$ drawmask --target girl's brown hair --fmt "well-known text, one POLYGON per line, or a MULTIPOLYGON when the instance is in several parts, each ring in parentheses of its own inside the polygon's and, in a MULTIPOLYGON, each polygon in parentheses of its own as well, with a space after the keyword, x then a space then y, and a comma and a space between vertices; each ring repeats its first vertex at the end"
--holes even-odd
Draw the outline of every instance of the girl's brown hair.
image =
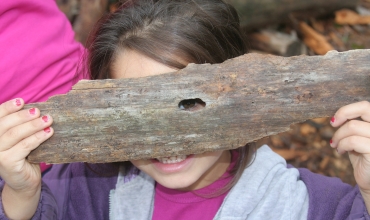
MULTIPOLYGON (((247 53, 247 48, 236 10, 230 5, 220 0, 135 0, 124 3, 120 9, 113 13, 108 15, 99 21, 93 34, 88 42, 88 68, 92 79, 104 79, 109 78, 112 65, 116 58, 117 53, 125 49, 131 49, 167 66, 178 69, 183 69, 189 62, 198 64, 207 63, 215 64, 247 53)), ((255 148, 247 145, 238 149, 238 157, 235 168, 231 171, 234 176, 231 182, 217 194, 225 192, 231 188, 239 179, 243 171, 250 162, 255 148)))

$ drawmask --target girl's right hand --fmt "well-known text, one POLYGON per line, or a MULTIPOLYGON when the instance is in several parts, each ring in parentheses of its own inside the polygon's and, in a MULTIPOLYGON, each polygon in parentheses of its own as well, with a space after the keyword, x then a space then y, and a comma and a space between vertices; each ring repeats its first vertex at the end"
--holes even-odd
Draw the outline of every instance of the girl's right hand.
MULTIPOLYGON (((32 150, 38 147, 43 142, 53 135, 53 129, 49 127, 52 123, 52 118, 48 115, 40 116, 40 111, 36 108, 21 110, 24 105, 24 101, 19 98, 5 102, 0 105, 0 176, 6 182, 2 195, 4 209, 9 218, 12 212, 13 206, 17 206, 15 198, 12 201, 11 197, 22 197, 28 198, 33 195, 39 195, 41 187, 41 173, 39 165, 29 163, 26 158, 32 150)), ((16 210, 20 210, 21 204, 16 210)))

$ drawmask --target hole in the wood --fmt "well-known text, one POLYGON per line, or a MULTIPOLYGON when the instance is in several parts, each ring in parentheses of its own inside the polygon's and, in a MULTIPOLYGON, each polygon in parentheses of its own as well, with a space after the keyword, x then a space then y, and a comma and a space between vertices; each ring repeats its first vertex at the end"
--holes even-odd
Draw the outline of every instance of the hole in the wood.
POLYGON ((206 106, 206 103, 201 100, 202 99, 197 98, 195 99, 186 99, 179 102, 178 106, 181 110, 190 111, 196 111, 200 110, 206 106))

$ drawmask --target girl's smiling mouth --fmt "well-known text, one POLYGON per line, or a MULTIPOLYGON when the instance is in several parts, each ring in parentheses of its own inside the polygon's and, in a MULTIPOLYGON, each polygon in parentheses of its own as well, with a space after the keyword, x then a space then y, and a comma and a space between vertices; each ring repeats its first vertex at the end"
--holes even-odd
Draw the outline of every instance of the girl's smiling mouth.
POLYGON ((153 159, 151 160, 156 168, 163 173, 172 173, 180 171, 184 169, 190 164, 192 160, 194 155, 180 155, 182 156, 177 156, 165 157, 153 159))
POLYGON ((155 158, 160 162, 166 164, 178 163, 186 159, 187 157, 186 155, 183 155, 179 156, 173 156, 169 157, 155 158))

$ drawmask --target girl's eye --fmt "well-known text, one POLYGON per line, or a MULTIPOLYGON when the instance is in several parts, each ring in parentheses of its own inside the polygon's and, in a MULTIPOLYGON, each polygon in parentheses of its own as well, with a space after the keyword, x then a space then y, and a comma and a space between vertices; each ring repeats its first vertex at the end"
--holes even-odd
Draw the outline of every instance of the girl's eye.
POLYGON ((196 104, 195 100, 193 99, 189 100, 185 100, 182 104, 182 108, 184 109, 188 109, 194 107, 196 104))
POLYGON ((182 100, 178 105, 178 106, 181 110, 192 111, 200 110, 201 108, 205 107, 206 103, 201 100, 202 99, 197 98, 195 99, 190 99, 182 100))

